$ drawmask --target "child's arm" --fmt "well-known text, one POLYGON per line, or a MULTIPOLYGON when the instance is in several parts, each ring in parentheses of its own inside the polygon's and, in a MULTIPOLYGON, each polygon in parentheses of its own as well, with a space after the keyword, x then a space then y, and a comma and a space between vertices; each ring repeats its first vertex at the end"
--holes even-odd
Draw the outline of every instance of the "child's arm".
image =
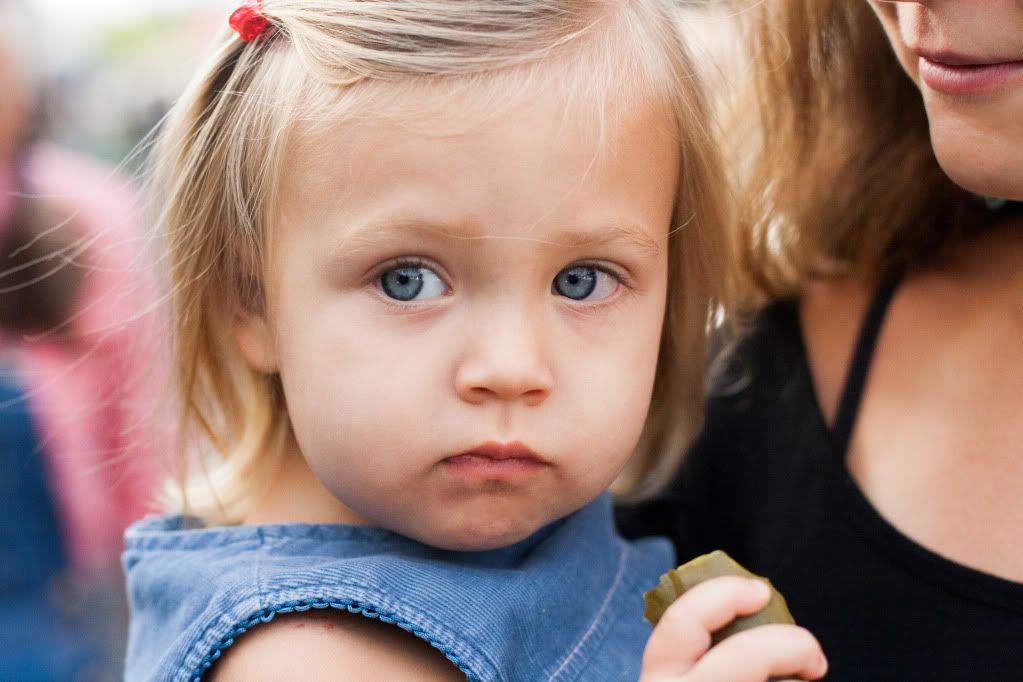
POLYGON ((332 610, 307 612, 279 617, 244 634, 229 648, 205 678, 217 682, 239 682, 253 680, 318 680, 334 682, 374 680, 414 680, 426 682, 465 682, 466 677, 438 651, 419 638, 398 628, 357 615, 332 610))
POLYGON ((644 656, 641 682, 759 682, 784 676, 813 680, 823 677, 827 670, 826 660, 816 639, 805 629, 792 625, 764 625, 733 635, 711 649, 711 633, 726 625, 739 615, 747 615, 760 609, 768 602, 769 592, 764 582, 733 576, 727 576, 709 580, 689 590, 667 609, 650 638, 644 656))

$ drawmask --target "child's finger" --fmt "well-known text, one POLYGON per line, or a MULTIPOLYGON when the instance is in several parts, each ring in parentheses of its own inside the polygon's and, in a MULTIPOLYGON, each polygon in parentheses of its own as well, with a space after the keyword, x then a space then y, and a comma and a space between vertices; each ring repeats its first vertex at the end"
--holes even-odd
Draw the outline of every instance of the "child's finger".
POLYGON ((714 646, 697 664, 683 680, 687 682, 762 682, 770 678, 794 677, 806 680, 819 680, 827 671, 827 662, 817 640, 806 630, 797 626, 776 624, 760 626, 737 634, 714 646))
POLYGON ((751 614, 762 608, 769 600, 769 588, 761 581, 735 576, 723 576, 706 581, 689 590, 667 609, 652 634, 647 644, 643 660, 643 679, 657 679, 663 676, 685 675, 708 650, 711 644, 711 633, 722 628, 738 616, 751 614))

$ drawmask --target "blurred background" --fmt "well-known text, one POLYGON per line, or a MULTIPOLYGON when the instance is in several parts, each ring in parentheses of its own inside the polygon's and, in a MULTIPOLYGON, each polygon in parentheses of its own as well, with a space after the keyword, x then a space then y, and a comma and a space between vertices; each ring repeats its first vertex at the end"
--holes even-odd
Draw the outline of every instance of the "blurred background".
POLYGON ((43 113, 45 134, 48 138, 113 163, 121 161, 132 147, 158 120, 204 58, 236 2, 221 0, 90 0, 81 3, 64 0, 19 0, 35 24, 32 41, 34 67, 45 89, 43 113))
POLYGON ((138 186, 146 150, 133 151, 157 124, 225 27, 234 3, 217 0, 0 0, 0 677, 0 681, 120 680, 127 629, 124 588, 119 559, 124 527, 150 510, 170 452, 154 417, 164 383, 161 349, 166 346, 159 322, 146 207, 138 186))

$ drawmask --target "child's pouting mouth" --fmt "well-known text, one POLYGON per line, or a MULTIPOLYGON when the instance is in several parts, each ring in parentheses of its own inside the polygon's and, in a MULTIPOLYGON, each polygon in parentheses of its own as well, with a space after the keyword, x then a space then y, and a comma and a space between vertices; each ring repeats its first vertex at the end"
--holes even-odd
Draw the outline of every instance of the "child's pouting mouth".
POLYGON ((513 483, 524 482, 553 465, 522 443, 515 441, 504 444, 492 441, 482 444, 467 451, 442 460, 447 472, 451 475, 469 482, 484 482, 492 481, 513 483))

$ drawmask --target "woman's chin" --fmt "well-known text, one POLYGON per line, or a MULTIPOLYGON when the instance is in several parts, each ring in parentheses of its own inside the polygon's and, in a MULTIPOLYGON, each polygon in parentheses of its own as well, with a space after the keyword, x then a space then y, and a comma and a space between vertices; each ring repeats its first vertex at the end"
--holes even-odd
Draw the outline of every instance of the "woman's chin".
POLYGON ((955 184, 977 195, 1015 201, 1023 201, 1023 161, 1019 155, 1012 158, 1003 151, 997 151, 985 156, 980 150, 969 150, 968 152, 944 151, 936 143, 935 148, 939 163, 946 174, 955 184))

